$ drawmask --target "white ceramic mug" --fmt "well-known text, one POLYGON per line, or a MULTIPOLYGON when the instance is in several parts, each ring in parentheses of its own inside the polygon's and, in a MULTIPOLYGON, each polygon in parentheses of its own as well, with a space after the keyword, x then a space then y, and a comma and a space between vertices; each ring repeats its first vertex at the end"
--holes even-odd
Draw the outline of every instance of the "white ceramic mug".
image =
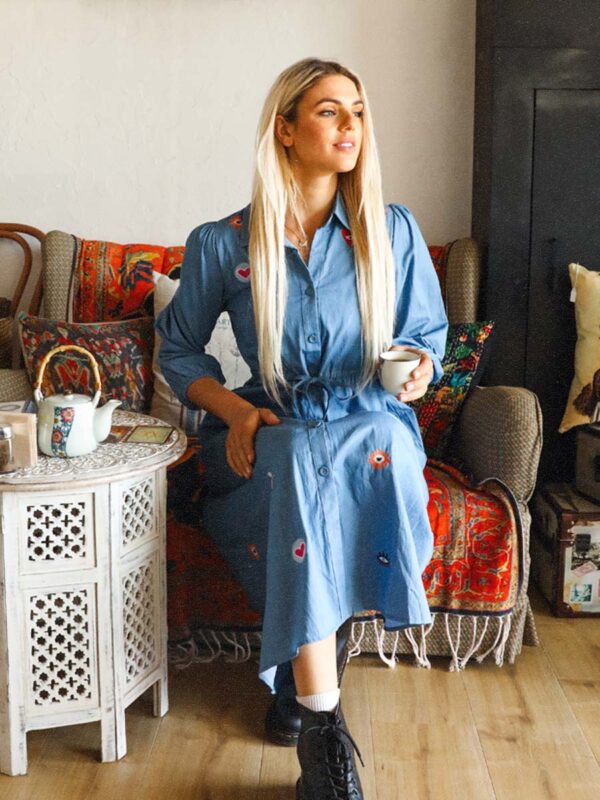
POLYGON ((396 395, 406 391, 404 385, 420 362, 420 356, 412 351, 394 350, 390 350, 379 354, 382 360, 382 364, 380 368, 380 381, 384 388, 389 392, 396 395))

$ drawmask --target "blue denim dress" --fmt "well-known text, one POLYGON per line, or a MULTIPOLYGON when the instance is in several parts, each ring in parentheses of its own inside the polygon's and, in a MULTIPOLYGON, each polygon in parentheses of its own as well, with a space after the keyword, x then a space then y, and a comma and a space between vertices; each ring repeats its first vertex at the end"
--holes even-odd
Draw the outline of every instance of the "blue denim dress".
MULTIPOLYGON (((251 479, 240 478, 228 467, 225 455, 226 423, 207 413, 201 425, 202 458, 207 467, 207 494, 203 501, 203 523, 263 619, 259 677, 275 692, 277 667, 297 655, 300 645, 326 638, 354 613, 373 608, 383 613, 385 630, 395 630, 432 621, 421 576, 433 552, 433 536, 427 513, 428 491, 423 472, 426 458, 414 409, 383 389, 377 377, 360 393, 355 389, 361 366, 361 333, 352 238, 340 190, 327 223, 316 231, 307 264, 287 239, 288 295, 282 351, 285 373, 293 388, 284 394, 285 412, 270 400, 261 386, 248 261, 248 225, 250 206, 216 222, 207 222, 194 229, 187 240, 179 289, 156 321, 161 343, 159 360, 163 374, 183 404, 194 407, 185 394, 190 383, 205 375, 226 383, 217 359, 204 351, 220 313, 228 311, 239 350, 253 376, 235 392, 256 406, 269 407, 282 419, 279 425, 259 427, 255 442, 256 456, 251 479)), ((434 365, 434 382, 441 377, 448 323, 439 284, 427 247, 413 215, 403 205, 391 204, 384 209, 396 265, 397 318, 393 342, 428 351, 434 365)))

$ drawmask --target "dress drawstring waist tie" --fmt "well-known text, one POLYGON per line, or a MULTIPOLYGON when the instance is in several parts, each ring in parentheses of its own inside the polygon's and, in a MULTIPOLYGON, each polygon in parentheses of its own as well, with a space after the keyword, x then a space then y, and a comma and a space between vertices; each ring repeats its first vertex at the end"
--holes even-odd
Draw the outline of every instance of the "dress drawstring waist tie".
POLYGON ((296 416, 306 420, 311 418, 312 409, 310 406, 308 415, 302 407, 301 399, 303 395, 310 404, 312 390, 317 389, 319 393, 319 407, 322 413, 321 420, 328 421, 328 413, 331 397, 342 400, 351 399, 354 395, 352 387, 341 385, 321 376, 302 376, 291 383, 291 399, 293 411, 296 416))

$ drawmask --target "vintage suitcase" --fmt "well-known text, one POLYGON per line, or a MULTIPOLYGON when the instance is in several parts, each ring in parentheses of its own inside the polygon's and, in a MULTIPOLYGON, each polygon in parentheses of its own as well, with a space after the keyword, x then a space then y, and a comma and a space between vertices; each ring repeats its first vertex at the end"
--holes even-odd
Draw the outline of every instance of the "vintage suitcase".
POLYGON ((536 492, 531 501, 532 520, 530 550, 531 554, 531 575, 548 601, 555 615, 564 617, 585 616, 600 616, 600 504, 594 502, 579 493, 572 484, 564 483, 547 484, 536 492))
POLYGON ((600 422, 579 427, 577 432, 576 449, 576 463, 575 486, 578 491, 596 502, 600 503, 600 422))

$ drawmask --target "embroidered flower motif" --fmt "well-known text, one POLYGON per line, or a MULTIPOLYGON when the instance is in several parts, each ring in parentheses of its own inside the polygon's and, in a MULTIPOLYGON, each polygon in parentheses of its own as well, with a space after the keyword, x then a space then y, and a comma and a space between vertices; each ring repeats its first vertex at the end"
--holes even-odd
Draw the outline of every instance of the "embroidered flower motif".
POLYGON ((228 222, 232 227, 240 229, 242 225, 242 216, 241 214, 237 214, 228 220, 228 222))
POLYGON ((292 556, 297 563, 302 563, 305 557, 306 547, 306 543, 302 538, 295 540, 292 546, 292 556))
POLYGON ((260 556, 257 548, 256 545, 252 543, 248 545, 248 549, 250 553, 250 554, 254 560, 260 560, 260 556))
POLYGON ((390 455, 386 452, 382 450, 374 450, 369 456, 368 460, 370 465, 375 469, 382 469, 387 467, 391 463, 391 459, 390 455))
POLYGON ((353 247, 353 243, 351 231, 346 228, 342 228, 341 231, 342 236, 344 240, 349 247, 353 247))
POLYGON ((388 567, 390 566, 390 560, 388 554, 384 552, 379 552, 377 555, 377 559, 379 563, 383 566, 388 567))
POLYGON ((250 280, 250 266, 246 263, 242 263, 235 268, 235 275, 237 279, 243 283, 248 283, 250 280))

